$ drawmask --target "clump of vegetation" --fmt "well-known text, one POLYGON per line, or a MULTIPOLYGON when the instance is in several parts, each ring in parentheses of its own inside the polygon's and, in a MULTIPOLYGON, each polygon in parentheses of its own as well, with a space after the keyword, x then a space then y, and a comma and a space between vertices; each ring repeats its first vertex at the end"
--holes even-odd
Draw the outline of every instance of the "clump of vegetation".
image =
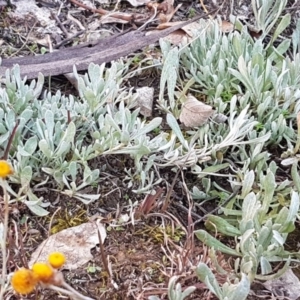
MULTIPOLYGON (((267 280, 277 278, 289 268, 292 261, 299 262, 299 254, 287 251, 284 246, 288 236, 294 230, 300 203, 299 149, 300 131, 300 57, 299 22, 291 38, 275 43, 290 22, 290 14, 281 15, 287 1, 252 1, 257 29, 263 32, 261 38, 253 38, 246 27, 233 17, 231 18, 237 29, 227 34, 221 32, 219 22, 201 20, 199 31, 191 44, 173 47, 165 41, 160 42, 163 58, 161 68, 160 90, 157 105, 160 116, 144 120, 135 107, 137 94, 122 84, 129 71, 129 63, 113 62, 109 68, 91 64, 83 78, 74 70, 78 85, 78 97, 47 93, 41 95, 44 79, 42 75, 28 85, 20 76, 18 65, 6 74, 5 87, 0 87, 0 152, 8 161, 0 161, 0 173, 4 207, 4 217, 0 224, 0 232, 3 263, 0 299, 2 300, 10 285, 21 294, 30 293, 38 283, 56 285, 53 275, 61 265, 56 261, 43 264, 21 269, 7 276, 5 265, 9 207, 15 203, 23 203, 37 216, 47 216, 49 202, 39 196, 40 189, 51 184, 52 190, 88 205, 99 199, 100 193, 85 194, 86 187, 95 187, 105 170, 105 165, 92 165, 93 160, 111 155, 124 155, 132 160, 132 165, 122 170, 128 188, 138 194, 150 194, 163 180, 160 170, 170 170, 178 174, 184 170, 198 179, 193 187, 183 184, 190 206, 188 210, 190 219, 193 204, 200 206, 213 199, 217 201, 219 215, 205 215, 206 228, 192 232, 209 250, 210 266, 202 261, 194 265, 194 276, 206 284, 207 288, 220 299, 246 299, 254 279, 267 280), (185 129, 179 122, 180 115, 189 98, 188 93, 198 96, 214 109, 215 115, 204 121, 203 125, 185 129), (227 276, 225 282, 218 282, 217 270, 226 273, 216 258, 220 252, 230 255, 234 261, 233 271, 227 276), (234 243, 233 248, 218 240, 216 234, 223 234, 234 243), (283 168, 291 177, 281 181, 278 174, 283 168), (219 183, 215 178, 226 178, 226 185, 219 183), (167 128, 162 126, 164 117, 167 128), (270 36, 268 43, 263 38, 270 36)), ((193 241, 189 232, 167 225, 163 228, 158 226, 144 232, 161 243, 167 240, 173 243, 185 237, 193 241)), ((194 285, 183 290, 177 273, 169 275, 168 299, 185 299, 195 291, 194 285)), ((53 228, 53 233, 74 223, 66 219, 53 228)), ((146 214, 150 215, 157 199, 152 198, 146 214)), ((163 217, 167 204, 158 214, 163 217)), ((197 221, 188 223, 192 229, 197 221)), ((159 299, 155 294, 148 299, 159 299)), ((135 224, 133 212, 131 223, 135 224)))

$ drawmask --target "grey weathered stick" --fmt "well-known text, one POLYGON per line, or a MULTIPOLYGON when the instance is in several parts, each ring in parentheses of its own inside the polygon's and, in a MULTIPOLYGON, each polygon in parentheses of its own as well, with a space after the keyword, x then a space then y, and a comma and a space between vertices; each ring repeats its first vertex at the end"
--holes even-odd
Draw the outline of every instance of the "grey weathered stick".
MULTIPOLYGON (((17 63, 20 67, 22 77, 27 76, 27 79, 37 78, 39 71, 45 76, 50 76, 63 74, 72 72, 74 64, 78 71, 86 70, 89 64, 92 63, 100 64, 112 61, 118 59, 146 46, 153 43, 188 24, 189 24, 207 16, 206 14, 202 14, 188 21, 160 31, 146 35, 146 32, 137 31, 133 31, 103 39, 93 43, 88 43, 42 55, 26 57, 3 59, 0 68, 0 77, 5 75, 5 71, 17 63)), ((216 12, 214 10, 211 14, 216 12)))

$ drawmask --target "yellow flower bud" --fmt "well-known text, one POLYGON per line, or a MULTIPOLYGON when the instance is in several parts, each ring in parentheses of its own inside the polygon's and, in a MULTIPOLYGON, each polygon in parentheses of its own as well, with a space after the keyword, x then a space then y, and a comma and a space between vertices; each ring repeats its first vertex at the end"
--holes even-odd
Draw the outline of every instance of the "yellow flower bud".
POLYGON ((51 280, 53 276, 54 271, 50 265, 43 263, 36 263, 32 266, 32 270, 38 279, 40 281, 44 283, 49 283, 51 280))
POLYGON ((15 291, 21 294, 27 294, 31 293, 34 289, 37 282, 37 279, 35 275, 31 270, 23 268, 21 268, 13 274, 11 281, 12 286, 15 291))
POLYGON ((66 259, 64 255, 65 254, 63 254, 59 252, 53 252, 48 256, 48 260, 51 266, 56 269, 61 268, 64 263, 65 263, 66 259))
POLYGON ((4 160, 0 160, 0 176, 1 178, 5 178, 9 175, 13 174, 13 170, 9 163, 8 162, 4 160))

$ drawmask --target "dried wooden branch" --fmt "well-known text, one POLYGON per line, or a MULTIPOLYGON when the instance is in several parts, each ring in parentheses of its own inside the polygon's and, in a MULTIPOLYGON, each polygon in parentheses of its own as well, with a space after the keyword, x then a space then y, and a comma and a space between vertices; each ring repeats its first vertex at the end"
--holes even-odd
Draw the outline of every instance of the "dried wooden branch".
POLYGON ((100 64, 112 61, 118 59, 157 41, 162 38, 168 35, 172 32, 207 15, 205 14, 196 17, 188 21, 163 30, 146 35, 146 33, 138 30, 119 34, 108 38, 102 39, 96 42, 79 45, 65 49, 42 55, 14 58, 3 59, 0 68, 0 76, 4 76, 7 69, 11 68, 15 64, 20 64, 21 76, 27 76, 27 79, 37 78, 39 71, 45 76, 53 76, 72 72, 74 64, 78 71, 86 70, 89 64, 93 62, 94 63, 100 64))

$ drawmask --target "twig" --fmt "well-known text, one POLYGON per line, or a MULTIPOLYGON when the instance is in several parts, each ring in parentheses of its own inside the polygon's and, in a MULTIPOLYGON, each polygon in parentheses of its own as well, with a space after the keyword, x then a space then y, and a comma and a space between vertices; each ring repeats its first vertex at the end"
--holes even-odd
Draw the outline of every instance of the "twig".
POLYGON ((85 296, 82 295, 69 285, 64 281, 63 281, 61 285, 64 289, 61 288, 57 286, 53 285, 48 285, 47 287, 52 289, 53 290, 58 292, 69 296, 73 298, 76 297, 76 299, 81 300, 94 300, 96 299, 85 296))
POLYGON ((129 22, 133 19, 133 15, 129 16, 125 16, 121 14, 117 13, 109 14, 111 13, 110 12, 101 8, 98 8, 98 9, 90 7, 84 4, 79 2, 76 0, 68 0, 71 2, 76 5, 92 12, 101 14, 102 15, 106 15, 110 14, 110 18, 111 17, 112 17, 124 20, 129 22))
POLYGON ((99 240, 100 252, 104 267, 109 277, 112 278, 112 275, 109 267, 107 258, 105 252, 103 243, 100 232, 97 222, 97 220, 95 223, 97 227, 98 238, 99 240))
POLYGON ((189 190, 186 184, 184 174, 182 170, 181 171, 182 183, 185 191, 189 206, 188 209, 188 230, 187 228, 188 234, 186 239, 186 243, 187 255, 183 257, 186 261, 187 256, 189 252, 193 252, 194 246, 194 225, 192 217, 193 200, 191 198, 189 190))
POLYGON ((20 121, 19 118, 16 122, 16 123, 9 138, 4 154, 2 159, 7 160, 8 158, 9 151, 14 137, 16 133, 16 131, 18 127, 20 121))
POLYGON ((74 38, 86 32, 86 30, 85 29, 80 31, 73 35, 70 34, 60 20, 57 15, 52 12, 51 11, 51 15, 56 21, 63 32, 65 34, 66 38, 59 43, 53 48, 57 49, 59 48, 63 45, 64 45, 70 41, 74 38))
POLYGON ((175 184, 177 179, 180 172, 180 170, 179 168, 174 178, 170 187, 167 192, 167 194, 165 200, 161 209, 161 212, 165 212, 169 205, 172 192, 174 189, 175 184))
POLYGON ((2 231, 3 229, 2 236, 1 246, 2 256, 2 275, 0 289, 1 287, 0 294, 0 300, 2 300, 5 292, 5 283, 7 272, 7 253, 6 249, 7 235, 8 229, 9 209, 9 198, 6 187, 5 186, 5 181, 2 179, 0 179, 0 187, 1 185, 3 191, 4 211, 4 215, 3 226, 2 231))
POLYGON ((48 228, 48 238, 50 237, 51 233, 51 229, 53 221, 53 220, 55 216, 61 209, 61 207, 58 207, 55 211, 51 217, 48 228))
POLYGON ((60 20, 56 14, 54 14, 51 10, 51 15, 56 21, 63 32, 68 39, 70 36, 70 34, 60 20))
POLYGON ((67 110, 67 124, 70 124, 72 120, 70 110, 67 110))
POLYGON ((298 154, 296 153, 299 151, 300 145, 300 112, 298 112, 297 115, 297 140, 294 150, 294 154, 298 154))
POLYGON ((213 19, 211 15, 209 13, 205 5, 204 4, 203 0, 200 0, 201 5, 206 14, 208 15, 210 19, 213 19))
POLYGON ((54 49, 57 49, 71 41, 73 39, 86 32, 85 30, 82 30, 71 36, 70 36, 63 40, 59 43, 54 46, 54 49))
MULTIPOLYGON (((24 244, 20 230, 20 229, 15 220, 12 220, 12 221, 14 225, 15 230, 14 231, 15 239, 15 243, 18 248, 18 257, 19 257, 22 264, 24 266, 27 268, 29 268, 27 259, 25 254, 26 252, 24 248, 24 244)), ((12 260, 16 267, 15 261, 14 259, 12 260)))
MULTIPOLYGON (((205 216, 201 217, 193 223, 193 225, 197 225, 196 224, 201 222, 205 219, 206 219, 208 214, 213 214, 218 211, 221 207, 221 205, 218 206, 207 214, 205 216)), ((239 189, 238 189, 232 193, 222 204, 222 206, 226 205, 231 200, 234 198, 235 198, 239 191, 239 189)))
POLYGON ((86 28, 79 20, 72 16, 72 13, 71 15, 70 10, 67 14, 67 20, 69 20, 76 24, 83 32, 84 30, 85 32, 86 28))
POLYGON ((25 40, 20 48, 15 52, 10 55, 10 57, 14 57, 15 56, 26 46, 29 39, 31 33, 35 27, 36 23, 37 25, 37 20, 32 27, 30 29, 27 35, 25 40))
POLYGON ((225 205, 231 200, 238 194, 239 190, 238 190, 234 192, 222 203, 222 206, 220 205, 215 208, 203 216, 201 216, 198 214, 192 211, 190 211, 190 209, 179 203, 174 202, 173 205, 176 206, 182 210, 190 214, 197 220, 193 223, 189 225, 193 226, 203 221, 207 218, 208 215, 213 214, 223 207, 223 205, 225 205))
POLYGON ((147 25, 153 21, 154 21, 155 18, 157 14, 157 7, 155 6, 153 6, 154 12, 150 19, 146 21, 143 25, 138 28, 137 30, 141 30, 147 26, 147 25))

